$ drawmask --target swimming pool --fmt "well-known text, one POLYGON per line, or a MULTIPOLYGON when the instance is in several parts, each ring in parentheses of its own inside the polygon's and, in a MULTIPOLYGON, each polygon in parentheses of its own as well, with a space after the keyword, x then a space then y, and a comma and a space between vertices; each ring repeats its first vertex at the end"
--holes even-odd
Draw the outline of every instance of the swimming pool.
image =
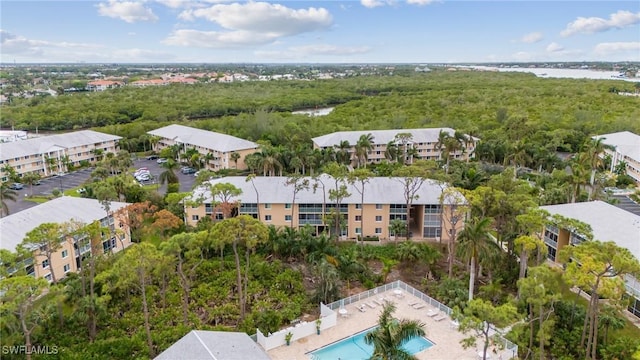
MULTIPOLYGON (((376 328, 374 327, 352 336, 321 348, 310 353, 310 358, 314 360, 365 360, 370 358, 373 353, 374 346, 365 343, 364 338, 367 333, 376 328)), ((403 344, 402 348, 412 355, 427 349, 433 345, 432 342, 423 337, 416 337, 403 344)))

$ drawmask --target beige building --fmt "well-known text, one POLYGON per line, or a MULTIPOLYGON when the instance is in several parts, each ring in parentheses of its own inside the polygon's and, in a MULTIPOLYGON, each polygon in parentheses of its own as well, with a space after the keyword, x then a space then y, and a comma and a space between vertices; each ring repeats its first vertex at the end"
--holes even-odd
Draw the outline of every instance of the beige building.
POLYGON ((626 174, 635 180, 636 184, 640 186, 640 136, 628 131, 620 132, 594 136, 594 139, 603 139, 603 143, 612 147, 612 149, 605 148, 605 153, 611 157, 611 164, 610 171, 613 171, 621 162, 625 162, 626 174))
MULTIPOLYGON (((187 223, 193 226, 204 217, 222 218, 222 214, 217 210, 215 204, 221 200, 212 198, 209 185, 220 183, 230 183, 242 190, 242 196, 232 199, 240 203, 235 213, 251 215, 266 224, 281 227, 301 227, 308 225, 314 228, 316 234, 325 231, 335 233, 335 227, 327 223, 324 216, 335 211, 337 204, 330 200, 329 191, 335 187, 335 180, 326 174, 316 178, 303 178, 307 183, 307 187, 297 192, 294 202, 294 185, 287 185, 287 177, 256 177, 252 182, 243 177, 228 177, 211 180, 193 191, 192 200, 199 201, 202 205, 185 207, 187 223)), ((340 236, 344 239, 355 239, 359 236, 394 239, 389 227, 393 219, 407 220, 406 203, 402 178, 374 177, 364 186, 364 202, 361 202, 360 185, 345 184, 350 195, 341 201, 340 212, 344 220, 340 236)), ((440 196, 446 185, 427 179, 418 190, 410 210, 410 230, 414 239, 441 239, 441 213, 440 196)), ((445 221, 445 231, 448 231, 448 222, 445 221)), ((461 220, 456 227, 463 226, 461 220)), ((449 205, 444 204, 446 212, 449 205)))
POLYGON ((186 151, 190 148, 195 148, 206 160, 206 156, 210 157, 206 162, 206 168, 215 171, 223 169, 246 169, 247 167, 244 161, 246 156, 255 152, 258 150, 259 145, 253 142, 228 135, 185 126, 173 124, 148 132, 148 134, 158 137, 159 141, 154 146, 154 151, 159 151, 165 148, 178 144, 182 147, 182 152, 186 151), (232 158, 232 153, 236 153, 240 156, 236 163, 232 158))
MULTIPOLYGON (((115 253, 131 245, 131 238, 126 219, 122 217, 127 215, 117 211, 124 208, 130 204, 119 202, 111 202, 109 217, 99 201, 92 199, 63 196, 31 208, 12 214, 0 219, 1 248, 8 251, 15 252, 19 244, 21 244, 31 230, 44 223, 65 223, 73 220, 85 224, 89 224, 99 220, 102 226, 110 229, 102 240, 102 245, 94 244, 94 252, 97 248, 103 253, 115 253)), ((91 246, 85 242, 83 238, 67 236, 61 239, 61 248, 53 254, 50 264, 46 256, 37 255, 38 251, 34 250, 34 257, 22 263, 28 275, 46 279, 52 281, 52 272, 57 280, 65 277, 67 273, 79 271, 83 259, 92 252, 91 246)))
POLYGON ((118 141, 121 137, 89 130, 32 138, 15 142, 0 143, 0 179, 4 182, 9 181, 3 167, 9 165, 20 175, 35 172, 44 177, 67 171, 66 163, 78 166, 84 161, 93 163, 97 160, 96 151, 100 150, 105 153, 118 151, 118 141))
MULTIPOLYGON (((317 137, 312 139, 314 147, 318 149, 335 148, 343 141, 347 141, 350 146, 349 152, 353 164, 357 163, 356 154, 356 145, 362 135, 372 134, 373 139, 372 143, 373 147, 368 153, 368 163, 379 163, 386 160, 387 145, 391 143, 397 146, 401 157, 406 148, 408 153, 410 148, 414 148, 412 155, 408 155, 407 161, 415 160, 419 159, 424 160, 441 160, 441 151, 438 144, 439 136, 441 131, 446 133, 450 136, 454 136, 455 130, 448 128, 425 128, 421 129, 406 129, 384 130, 356 131, 345 131, 337 132, 317 137), (406 134, 405 141, 397 134, 406 134)), ((479 139, 465 135, 466 141, 460 142, 465 150, 459 150, 450 154, 450 158, 461 160, 467 160, 474 157, 475 152, 475 148, 479 139)))
MULTIPOLYGON (((620 247, 628 249, 636 258, 640 260, 640 216, 602 201, 586 202, 543 206, 539 208, 546 210, 552 215, 560 215, 566 218, 575 219, 590 225, 593 233, 593 238, 600 241, 613 241, 620 247)), ((575 246, 587 240, 583 234, 579 234, 571 229, 561 228, 557 226, 549 225, 544 230, 544 239, 548 252, 547 256, 550 261, 557 262, 558 251, 567 246, 575 246)), ((631 313, 640 318, 640 279, 627 274, 625 281, 627 293, 632 297, 628 309, 631 313)))

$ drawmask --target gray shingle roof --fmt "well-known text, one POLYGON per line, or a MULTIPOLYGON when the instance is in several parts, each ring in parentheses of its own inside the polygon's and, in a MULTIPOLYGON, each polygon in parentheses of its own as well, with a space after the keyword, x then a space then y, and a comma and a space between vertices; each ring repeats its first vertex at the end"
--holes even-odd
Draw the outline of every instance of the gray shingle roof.
POLYGON ((209 331, 193 330, 187 334, 155 358, 157 360, 265 360, 269 360, 270 358, 259 345, 255 342, 245 333, 233 332, 209 331))
POLYGON ((609 145, 616 147, 617 151, 622 154, 638 161, 640 161, 640 135, 627 131, 620 132, 600 135, 594 137, 595 139, 604 138, 603 143, 609 145))
POLYGON ((70 148, 121 139, 121 137, 109 134, 102 133, 90 130, 84 130, 75 132, 46 136, 6 143, 0 143, 0 160, 5 160, 30 155, 40 154, 66 148, 70 148))
POLYGON ((361 135, 365 135, 370 133, 373 137, 373 144, 385 144, 394 140, 396 135, 400 133, 410 133, 413 135, 412 142, 417 143, 437 142, 441 130, 447 132, 454 136, 455 130, 448 128, 423 128, 421 129, 404 129, 382 130, 352 131, 346 131, 336 132, 318 137, 312 139, 315 144, 320 147, 328 147, 336 145, 345 140, 351 145, 356 145, 361 135))
MULTIPOLYGON (((12 214, 0 219, 0 231, 1 237, 0 248, 15 252, 17 245, 21 243, 25 237, 27 233, 42 223, 61 223, 69 221, 73 219, 87 224, 97 220, 104 219, 107 215, 99 201, 92 199, 63 196, 25 210, 12 214)), ((127 203, 117 202, 111 202, 111 211, 118 210, 128 205, 127 203)))
MULTIPOLYGON (((364 204, 405 204, 402 179, 390 177, 373 177, 365 186, 364 204)), ((254 184, 258 190, 261 203, 292 203, 293 186, 286 186, 287 177, 255 177, 254 184)), ((440 193, 448 186, 432 180, 426 180, 417 193, 418 198, 412 202, 416 204, 439 204, 440 193)), ((231 176, 208 181, 212 184, 221 183, 230 183, 242 190, 242 194, 238 200, 243 203, 257 203, 256 194, 251 182, 247 182, 245 177, 231 176)), ((296 194, 296 203, 323 203, 322 185, 318 184, 315 193, 312 188, 315 181, 311 178, 307 178, 312 187, 308 190, 302 190, 296 194)), ((343 200, 342 204, 361 204, 361 196, 355 188, 347 183, 347 189, 351 195, 343 200)), ((201 197, 206 202, 211 202, 211 195, 208 189, 204 187, 197 187, 192 194, 194 199, 201 197)), ((323 174, 320 178, 325 186, 326 201, 329 202, 329 190, 335 187, 332 177, 323 174)))
POLYGON ((601 241, 614 241, 618 246, 626 248, 638 259, 640 259, 640 216, 633 214, 602 201, 592 201, 588 202, 541 206, 541 208, 553 214, 558 214, 568 218, 572 218, 588 224, 592 227, 594 239, 601 241))
POLYGON ((259 145, 253 142, 229 135, 185 126, 173 124, 148 132, 150 134, 165 138, 171 139, 178 142, 189 144, 221 152, 226 152, 257 148, 259 145))

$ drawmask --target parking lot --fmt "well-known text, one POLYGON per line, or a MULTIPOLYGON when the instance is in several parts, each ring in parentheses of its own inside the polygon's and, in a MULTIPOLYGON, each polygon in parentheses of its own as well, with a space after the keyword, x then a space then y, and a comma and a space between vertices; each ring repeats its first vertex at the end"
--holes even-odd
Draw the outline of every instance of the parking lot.
MULTIPOLYGON (((44 196, 51 195, 54 189, 66 190, 80 186, 88 181, 93 168, 87 168, 62 175, 46 178, 41 180, 41 185, 33 185, 33 195, 40 195, 44 196)), ((31 190, 30 186, 25 184, 23 190, 16 190, 16 201, 7 201, 10 215, 35 206, 38 204, 24 199, 31 194, 31 190)), ((148 168, 153 180, 144 183, 146 184, 155 184, 160 174, 164 170, 156 160, 147 160, 143 158, 134 161, 134 170, 143 167, 148 168)), ((196 177, 192 174, 182 174, 178 168, 177 175, 180 181, 180 191, 183 192, 191 191, 196 177)), ((157 186, 157 191, 163 194, 166 192, 166 185, 157 186)))

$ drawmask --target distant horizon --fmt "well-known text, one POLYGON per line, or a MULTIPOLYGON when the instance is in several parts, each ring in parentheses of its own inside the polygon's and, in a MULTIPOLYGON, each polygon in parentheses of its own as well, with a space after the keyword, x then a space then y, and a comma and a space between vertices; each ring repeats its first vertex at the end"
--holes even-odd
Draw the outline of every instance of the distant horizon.
POLYGON ((359 65, 403 65, 428 66, 461 65, 494 65, 509 64, 513 65, 524 64, 554 65, 561 64, 588 64, 592 65, 603 64, 623 64, 640 65, 640 60, 636 61, 631 60, 611 61, 568 61, 530 61, 524 62, 520 61, 502 62, 460 62, 456 63, 434 62, 430 63, 426 62, 336 62, 332 63, 328 62, 293 62, 289 63, 257 62, 74 62, 26 62, 20 63, 4 62, 0 62, 0 66, 25 65, 125 65, 235 65, 239 66, 246 65, 284 66, 291 65, 308 65, 329 66, 336 65, 340 66, 359 65))
POLYGON ((1 43, 0 62, 4 64, 113 63, 214 63, 289 64, 293 63, 332 64, 336 63, 415 64, 474 64, 528 62, 640 62, 640 2, 620 0, 603 1, 481 1, 435 0, 337 0, 327 1, 154 0, 20 1, 2 1, 0 37, 1 43))

